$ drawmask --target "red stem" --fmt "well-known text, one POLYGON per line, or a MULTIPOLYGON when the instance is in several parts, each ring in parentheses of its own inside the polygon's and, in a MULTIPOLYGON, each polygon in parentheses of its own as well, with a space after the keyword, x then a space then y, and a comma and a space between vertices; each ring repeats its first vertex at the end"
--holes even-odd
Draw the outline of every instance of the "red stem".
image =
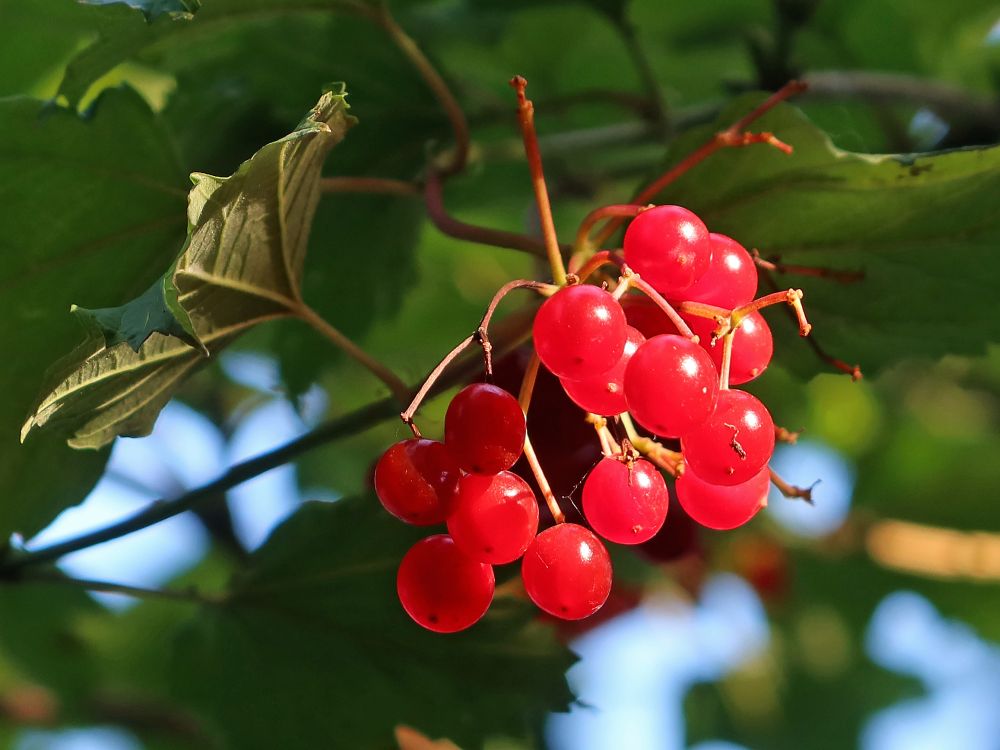
MULTIPOLYGON (((751 111, 690 154, 635 196, 631 202, 635 204, 647 204, 667 186, 695 166, 722 148, 731 147, 742 147, 757 143, 763 143, 773 146, 786 153, 791 153, 792 148, 778 139, 771 133, 744 133, 744 129, 779 103, 805 90, 806 84, 792 80, 751 111)), ((605 225, 593 242, 598 246, 604 244, 622 224, 622 217, 613 217, 605 225)))
POLYGON ((526 98, 525 91, 528 82, 522 76, 515 76, 510 83, 517 93, 518 105, 518 113, 526 156, 531 172, 534 192, 547 254, 555 283, 563 286, 566 282, 566 273, 556 232, 546 185, 533 117, 534 112, 532 102, 526 98))

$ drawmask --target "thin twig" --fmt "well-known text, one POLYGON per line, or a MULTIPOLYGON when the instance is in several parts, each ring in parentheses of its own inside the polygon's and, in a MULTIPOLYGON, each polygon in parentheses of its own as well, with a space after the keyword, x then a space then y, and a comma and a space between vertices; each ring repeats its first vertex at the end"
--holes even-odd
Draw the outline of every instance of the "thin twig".
POLYGON ((779 273, 820 278, 827 278, 842 284, 850 284, 863 280, 865 276, 864 271, 852 271, 781 263, 779 257, 773 256, 767 259, 763 258, 757 249, 753 249, 751 253, 755 264, 760 268, 779 273))
MULTIPOLYGON (((834 368, 848 375, 856 382, 863 377, 862 371, 859 364, 851 365, 827 353, 814 336, 810 335, 805 340, 817 357, 834 368)), ((769 271, 762 268, 760 275, 768 286, 773 289, 780 288, 769 271)), ((801 325, 796 312, 789 309, 789 314, 801 325)))
POLYGON ((545 243, 537 238, 511 232, 482 227, 461 221, 451 216, 444 206, 441 176, 431 169, 426 176, 424 188, 424 200, 427 213, 432 222, 441 232, 449 236, 481 244, 523 251, 542 258, 546 257, 545 243))
POLYGON ((321 192, 334 193, 346 192, 351 193, 365 193, 391 195, 419 195, 421 191, 420 186, 413 182, 388 178, 338 176, 319 179, 321 192))
POLYGON ((42 570, 22 571, 6 579, 0 578, 0 582, 46 584, 71 586, 95 592, 118 594, 139 599, 165 599, 196 604, 218 604, 225 601, 225 596, 200 592, 194 589, 158 589, 134 586, 120 583, 76 578, 67 576, 55 570, 40 569, 42 570))
MULTIPOLYGON (((797 81, 791 81, 747 114, 708 141, 641 191, 632 199, 631 203, 640 205, 649 203, 669 184, 719 150, 729 147, 742 147, 760 143, 771 145, 786 153, 791 153, 791 147, 782 142, 770 133, 749 133, 744 130, 754 121, 762 116, 779 103, 805 90, 805 84, 797 81)), ((614 217, 608 221, 594 240, 594 245, 599 247, 607 241, 624 221, 622 217, 614 217)))
POLYGON ((461 172, 466 165, 470 142, 470 133, 465 115, 448 85, 440 74, 416 43, 398 24, 389 11, 385 2, 379 4, 373 18, 382 27, 421 76, 436 98, 448 117, 455 141, 455 146, 450 156, 450 162, 441 169, 442 173, 449 176, 461 172))
POLYGON ((410 394, 410 388, 389 368, 352 341, 307 305, 302 304, 293 312, 302 320, 368 370, 386 385, 400 404, 406 403, 410 394))

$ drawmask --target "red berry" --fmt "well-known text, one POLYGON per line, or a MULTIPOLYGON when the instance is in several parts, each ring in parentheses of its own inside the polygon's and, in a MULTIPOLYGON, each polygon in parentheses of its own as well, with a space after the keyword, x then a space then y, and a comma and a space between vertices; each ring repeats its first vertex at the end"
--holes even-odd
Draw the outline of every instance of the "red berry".
POLYGON ((707 482, 719 485, 735 485, 744 483, 757 474, 770 460, 775 445, 775 428, 769 412, 757 398, 747 392, 736 390, 722 390, 719 394, 715 410, 708 420, 681 438, 682 449, 686 465, 707 482))
POLYGON ((469 627, 481 618, 489 607, 493 597, 495 584, 492 566, 472 560, 461 551, 450 536, 441 534, 428 537, 416 543, 401 560, 397 576, 397 592, 402 606, 412 619, 426 629, 441 633, 456 632, 469 627))
POLYGON ((448 514, 453 494, 462 472, 449 451, 442 443, 424 439, 409 439, 393 445, 382 455, 375 467, 374 482, 376 493, 386 510, 405 522, 416 525, 431 525, 444 522, 448 514))
POLYGON ((626 341, 626 319, 620 305, 608 292, 592 285, 576 285, 561 289, 543 303, 536 314, 533 325, 534 345, 540 359, 551 372, 560 377, 576 379, 592 377, 611 369, 621 357, 626 341))
POLYGON ((452 512, 448 519, 448 531, 462 550, 475 560, 493 564, 509 563, 521 557, 537 533, 539 514, 538 506, 531 488, 518 476, 507 470, 495 475, 467 474, 460 480, 452 512))
MULTIPOLYGON (((745 318, 737 329, 733 339, 729 381, 729 385, 739 385, 753 380, 765 371, 769 364, 773 354, 773 341, 770 329, 760 312, 754 312, 745 318)), ((721 369, 722 357, 722 344, 721 339, 712 344, 712 334, 716 327, 715 322, 706 318, 684 315, 684 319, 699 338, 700 343, 708 352, 715 364, 717 370, 721 369)))
POLYGON ((640 458, 630 463, 606 456, 590 473, 583 488, 583 511, 594 531, 610 541, 622 544, 639 544, 652 538, 664 524, 669 506, 669 495, 663 478, 650 462, 640 458))
POLYGON ((683 300, 700 302, 731 310, 749 303, 754 299, 758 283, 757 270, 752 258, 745 248, 734 240, 722 234, 710 233, 712 248, 711 262, 705 273, 683 293, 683 300))
POLYGON ((726 530, 738 527, 750 520, 761 508, 766 506, 770 478, 769 469, 765 466, 758 474, 742 484, 729 486, 713 485, 700 478, 689 468, 676 480, 676 491, 681 505, 691 518, 708 528, 726 530))
POLYGON ((447 410, 445 420, 445 444, 462 468, 468 471, 489 474, 509 469, 522 453, 526 429, 525 418, 518 402, 510 393, 493 385, 482 383, 475 383, 466 387, 453 398, 447 410))
POLYGON ((653 337, 640 346, 627 366, 625 377, 625 392, 630 412, 642 426, 660 436, 677 437, 690 431, 706 420, 714 408, 718 392, 718 374, 708 354, 698 345, 680 336, 662 335, 653 337))
POLYGON ((525 553, 522 563, 522 577, 527 594, 539 608, 559 618, 571 620, 584 618, 596 612, 605 602, 610 592, 612 577, 611 561, 606 549, 597 537, 587 529, 574 523, 560 523, 540 533, 525 553))
POLYGON ((708 231, 703 222, 692 212, 679 206, 668 205, 655 207, 638 214, 630 223, 624 237, 624 251, 626 263, 657 290, 671 298, 678 298, 708 270, 711 261, 712 245, 708 231))
POLYGON ((639 346, 645 341, 645 337, 631 326, 626 326, 627 338, 621 358, 609 371, 581 380, 560 379, 568 396, 583 409, 589 412, 604 416, 612 416, 628 411, 624 393, 624 374, 628 363, 639 346))

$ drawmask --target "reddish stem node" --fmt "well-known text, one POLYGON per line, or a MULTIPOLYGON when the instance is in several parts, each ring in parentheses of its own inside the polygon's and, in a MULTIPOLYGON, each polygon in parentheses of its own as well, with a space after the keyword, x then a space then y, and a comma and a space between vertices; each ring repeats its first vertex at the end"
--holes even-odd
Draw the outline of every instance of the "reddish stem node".
POLYGON ((798 487, 789 483, 777 474, 773 469, 769 469, 771 482, 781 492, 783 496, 789 499, 799 499, 803 500, 813 506, 812 490, 820 483, 819 479, 807 488, 798 487))
POLYGON ((775 437, 776 441, 792 444, 796 443, 802 431, 791 431, 781 426, 775 425, 775 437))

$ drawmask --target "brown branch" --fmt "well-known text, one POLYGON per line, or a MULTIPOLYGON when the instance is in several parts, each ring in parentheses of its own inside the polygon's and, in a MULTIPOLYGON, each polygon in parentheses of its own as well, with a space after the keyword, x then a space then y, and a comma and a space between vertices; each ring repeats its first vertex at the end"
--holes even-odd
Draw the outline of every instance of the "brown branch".
MULTIPOLYGON (((742 147, 758 143, 771 145, 786 153, 791 153, 791 147, 782 142, 770 133, 749 133, 744 131, 753 122, 781 102, 805 90, 805 84, 797 81, 791 81, 751 111, 690 154, 637 194, 630 203, 645 204, 650 202, 668 185, 716 152, 726 147, 742 147)), ((595 246, 604 245, 624 221, 622 217, 614 217, 607 222, 594 241, 595 246)))
POLYGON ((541 240, 526 235, 482 227, 461 221, 448 214, 443 202, 443 188, 440 175, 431 170, 427 174, 424 190, 424 198, 427 213, 433 224, 445 235, 481 244, 522 251, 542 258, 546 257, 545 243, 541 240))
MULTIPOLYGON (((852 380, 856 382, 863 377, 860 365, 856 364, 852 366, 843 361, 828 354, 813 334, 804 339, 819 359, 840 371, 851 376, 852 380)), ((780 288, 767 269, 762 269, 761 275, 767 285, 776 290, 780 288)), ((800 324, 796 311, 788 310, 789 314, 800 324)))
POLYGON ((978 96, 964 89, 945 83, 902 74, 862 71, 816 71, 804 76, 810 98, 837 99, 864 99, 876 102, 906 102, 926 106, 948 120, 970 120, 986 124, 995 129, 1000 128, 1000 103, 987 97, 978 96))
POLYGON ((752 249, 751 254, 755 263, 760 268, 778 273, 830 279, 839 283, 846 284, 854 283, 863 280, 865 276, 864 271, 853 271, 780 263, 780 256, 771 256, 767 259, 763 258, 757 249, 752 249))
POLYGON ((319 179, 321 192, 334 193, 344 192, 353 193, 363 193, 393 195, 420 195, 420 186, 413 182, 388 178, 338 176, 319 179))

